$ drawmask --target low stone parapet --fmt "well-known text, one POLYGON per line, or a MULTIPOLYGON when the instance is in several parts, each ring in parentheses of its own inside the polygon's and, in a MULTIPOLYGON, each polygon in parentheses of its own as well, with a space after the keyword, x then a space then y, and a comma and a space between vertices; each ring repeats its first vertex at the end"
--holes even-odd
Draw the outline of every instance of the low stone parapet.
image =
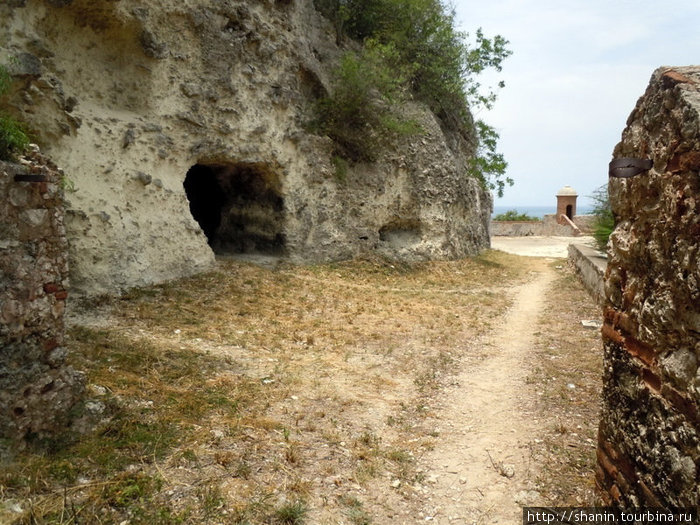
MULTIPOLYGON (((536 221, 491 221, 490 232, 492 236, 559 236, 563 237, 570 236, 574 237, 580 234, 573 228, 569 225, 558 223, 555 215, 545 215, 542 220, 536 221)), ((575 216, 572 222, 583 232, 591 232, 592 216, 575 216)))
POLYGON ((568 248, 568 257, 569 261, 575 269, 586 289, 600 306, 604 303, 605 296, 604 291, 604 279, 607 263, 607 259, 605 255, 590 247, 582 244, 570 244, 568 248))
POLYGON ((491 221, 490 232, 492 236, 538 236, 542 235, 542 221, 491 221))

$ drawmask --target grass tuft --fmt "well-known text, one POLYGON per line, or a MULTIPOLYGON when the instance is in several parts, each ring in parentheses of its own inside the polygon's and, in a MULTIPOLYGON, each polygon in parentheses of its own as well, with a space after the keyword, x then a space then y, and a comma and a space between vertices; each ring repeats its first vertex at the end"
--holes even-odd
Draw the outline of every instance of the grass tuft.
POLYGON ((274 516, 278 523, 286 525, 300 525, 304 523, 308 509, 306 505, 303 501, 296 501, 294 502, 286 503, 277 508, 274 513, 274 516))

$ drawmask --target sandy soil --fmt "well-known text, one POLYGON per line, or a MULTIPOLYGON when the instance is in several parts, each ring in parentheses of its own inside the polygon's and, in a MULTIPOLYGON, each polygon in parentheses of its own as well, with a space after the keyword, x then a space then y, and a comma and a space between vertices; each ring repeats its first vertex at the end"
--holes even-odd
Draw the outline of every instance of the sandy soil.
POLYGON ((516 255, 535 257, 549 257, 564 258, 568 257, 568 246, 573 243, 591 246, 595 245, 593 238, 588 236, 574 237, 534 236, 515 237, 497 236, 491 237, 491 248, 516 255))
POLYGON ((492 332, 474 343, 474 356, 457 377, 456 386, 446 393, 441 403, 444 408, 441 417, 445 427, 438 445, 424 460, 433 487, 425 501, 422 518, 440 524, 519 523, 522 504, 534 504, 540 495, 534 489, 530 448, 539 435, 530 413, 529 402, 523 388, 529 367, 528 360, 545 293, 556 275, 544 259, 530 281, 515 287, 515 302, 506 316, 492 332))

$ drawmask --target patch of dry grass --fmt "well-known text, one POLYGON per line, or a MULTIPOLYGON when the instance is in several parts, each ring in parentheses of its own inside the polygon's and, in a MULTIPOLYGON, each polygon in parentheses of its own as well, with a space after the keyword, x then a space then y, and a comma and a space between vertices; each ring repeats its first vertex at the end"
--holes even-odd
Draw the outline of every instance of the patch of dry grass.
POLYGON ((8 505, 24 509, 12 519, 16 523, 210 523, 366 523, 389 508, 401 508, 416 477, 413 459, 432 443, 431 436, 421 434, 419 422, 430 403, 430 395, 455 368, 470 341, 486 332, 509 304, 508 288, 527 277, 528 261, 495 251, 479 257, 458 261, 404 265, 376 259, 306 267, 281 266, 274 270, 223 260, 216 271, 165 285, 138 289, 110 302, 111 316, 101 327, 77 326, 70 331, 70 348, 74 366, 87 372, 92 394, 85 411, 103 407, 102 421, 88 434, 38 442, 5 463, 0 474, 0 498, 8 505))
POLYGON ((602 310, 585 291, 570 267, 558 269, 559 275, 546 299, 545 313, 541 319, 534 360, 536 364, 528 381, 535 393, 539 423, 543 430, 544 442, 536 459, 542 470, 537 483, 548 504, 558 506, 594 505, 596 501, 594 482, 597 434, 602 383, 602 342, 599 330, 583 327, 581 320, 602 320, 602 310))

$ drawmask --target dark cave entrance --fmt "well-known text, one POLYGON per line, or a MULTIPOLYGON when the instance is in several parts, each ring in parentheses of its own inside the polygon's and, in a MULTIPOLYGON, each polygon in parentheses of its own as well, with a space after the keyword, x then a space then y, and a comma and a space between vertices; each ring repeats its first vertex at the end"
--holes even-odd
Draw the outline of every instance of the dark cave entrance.
POLYGON ((276 174, 267 165, 250 163, 230 164, 196 164, 188 170, 184 184, 192 215, 199 224, 214 252, 218 254, 237 253, 261 253, 279 255, 285 254, 284 219, 284 204, 276 174))

